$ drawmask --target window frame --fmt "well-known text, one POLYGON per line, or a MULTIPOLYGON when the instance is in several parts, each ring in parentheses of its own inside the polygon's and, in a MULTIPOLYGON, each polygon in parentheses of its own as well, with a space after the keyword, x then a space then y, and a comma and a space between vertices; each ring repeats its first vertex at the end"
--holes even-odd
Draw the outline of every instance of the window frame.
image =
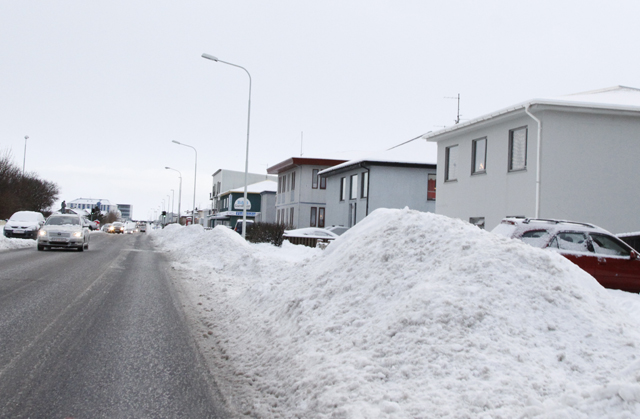
POLYGON ((445 148, 445 182, 453 182, 457 181, 457 164, 458 164, 457 160, 459 155, 458 150, 459 152, 459 144, 456 144, 445 148), (451 151, 455 148, 455 155, 456 161, 454 162, 455 170, 456 171, 452 174, 456 177, 450 177, 451 151))
POLYGON ((318 178, 319 178, 318 173, 319 173, 319 169, 312 169, 312 189, 318 189, 319 185, 318 178))
POLYGON ((295 178, 296 172, 292 172, 291 175, 291 189, 292 191, 295 190, 295 178))
POLYGON ((339 201, 342 202, 346 201, 346 177, 341 177, 340 182, 340 190, 339 201))
POLYGON ((365 171, 360 174, 362 174, 361 183, 361 191, 360 196, 363 200, 364 199, 368 198, 369 175, 369 171, 365 171))
POLYGON ((310 210, 310 227, 316 227, 317 221, 317 207, 311 207, 310 210))
POLYGON ((435 173, 428 173, 427 197, 427 201, 435 201, 436 199, 437 178, 437 174, 435 173), (433 190, 430 189, 430 185, 432 180, 433 180, 433 190))
POLYGON ((472 140, 472 159, 471 174, 473 175, 482 174, 486 174, 487 148, 488 141, 486 136, 484 137, 472 140), (484 141, 484 152, 482 158, 482 163, 483 169, 477 169, 477 144, 482 141, 484 141))
POLYGON ((354 175, 350 175, 350 185, 349 196, 349 200, 354 200, 358 198, 358 174, 352 174, 354 175))
POLYGON ((320 228, 324 228, 325 226, 325 207, 319 207, 318 210, 318 227, 320 228))
POLYGON ((508 172, 514 172, 523 171, 527 170, 528 148, 528 126, 525 125, 520 127, 509 130, 509 139, 508 162, 508 172), (524 162, 523 167, 515 168, 513 167, 514 159, 513 153, 514 149, 514 134, 524 129, 524 162))

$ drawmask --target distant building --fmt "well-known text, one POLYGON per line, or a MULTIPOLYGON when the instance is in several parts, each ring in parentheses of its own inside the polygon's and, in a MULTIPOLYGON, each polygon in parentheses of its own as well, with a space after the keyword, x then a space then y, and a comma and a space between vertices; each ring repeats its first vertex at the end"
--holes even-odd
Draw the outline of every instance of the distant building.
MULTIPOLYGON (((212 175, 213 179, 213 186, 210 200, 212 201, 211 210, 211 214, 214 215, 222 210, 221 194, 228 191, 242 187, 243 188, 245 184, 245 172, 241 171, 236 171, 223 169, 219 169, 212 175)), ((267 180, 277 181, 277 176, 274 176, 266 174, 248 173, 247 176, 247 184, 253 184, 267 180)))
POLYGON ((98 204, 102 213, 107 213, 113 210, 114 211, 118 209, 116 205, 111 204, 109 200, 106 199, 80 198, 66 204, 68 209, 82 209, 86 210, 90 213, 92 209, 98 204))
POLYGON ((132 205, 128 204, 117 204, 117 208, 121 213, 121 218, 126 221, 130 221, 131 220, 132 210, 132 205))
POLYGON ((275 205, 276 215, 276 221, 294 228, 313 227, 317 226, 323 227, 324 223, 326 200, 326 186, 325 179, 319 176, 320 171, 345 162, 345 160, 299 157, 292 157, 268 168, 266 172, 278 175, 278 192, 275 205))
MULTIPOLYGON (((208 224, 209 227, 214 227, 218 225, 223 225, 231 227, 235 226, 236 221, 243 218, 244 206, 244 185, 243 187, 230 190, 218 194, 220 204, 219 211, 215 214, 209 217, 208 224)), ((264 201, 268 206, 268 199, 263 199, 263 195, 266 191, 274 195, 277 188, 277 182, 270 180, 267 180, 253 184, 247 186, 247 199, 248 203, 246 208, 247 220, 260 221, 265 221, 262 212, 262 206, 264 201)))
MULTIPOLYGON (((427 212, 435 212, 436 204, 436 175, 435 152, 433 158, 429 157, 427 151, 432 146, 421 139, 416 139, 389 150, 377 153, 367 158, 352 160, 321 171, 320 175, 326 179, 327 190, 326 205, 326 226, 338 226, 351 227, 377 208, 407 208, 427 212)), ((312 223, 314 218, 312 213, 311 217, 312 223)))

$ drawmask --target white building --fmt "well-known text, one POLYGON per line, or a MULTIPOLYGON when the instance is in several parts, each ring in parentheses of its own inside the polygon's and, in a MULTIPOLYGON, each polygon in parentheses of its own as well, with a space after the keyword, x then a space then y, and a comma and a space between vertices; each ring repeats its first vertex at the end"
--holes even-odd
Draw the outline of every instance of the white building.
POLYGON ((435 212, 436 194, 436 147, 418 138, 388 150, 376 153, 366 158, 352 160, 321 171, 320 175, 326 179, 327 188, 326 207, 326 226, 336 225, 350 228, 377 208, 408 208, 426 212, 435 212))
POLYGON ((319 176, 319 172, 329 167, 344 163, 345 160, 300 157, 292 157, 268 168, 266 172, 277 175, 278 185, 276 200, 276 221, 295 228, 300 228, 314 226, 324 226, 326 199, 326 186, 325 179, 319 176))
MULTIPOLYGON (((222 207, 222 203, 220 198, 221 194, 237 188, 244 187, 245 183, 245 172, 241 171, 236 171, 223 169, 219 169, 212 175, 213 179, 213 186, 210 198, 212 202, 212 214, 215 214, 221 211, 222 207)), ((277 181, 277 177, 267 174, 247 173, 247 184, 251 185, 266 180, 277 181)))
POLYGON ((98 204, 102 213, 106 213, 118 210, 117 205, 111 204, 109 200, 106 199, 80 198, 65 204, 68 209, 85 209, 90 213, 92 209, 98 204))
POLYGON ((606 89, 553 98, 530 100, 436 132, 425 134, 423 138, 438 143, 437 213, 466 220, 491 229, 505 216, 521 216, 541 218, 556 218, 593 223, 616 233, 640 230, 640 196, 637 176, 640 159, 640 89, 617 86, 606 89))

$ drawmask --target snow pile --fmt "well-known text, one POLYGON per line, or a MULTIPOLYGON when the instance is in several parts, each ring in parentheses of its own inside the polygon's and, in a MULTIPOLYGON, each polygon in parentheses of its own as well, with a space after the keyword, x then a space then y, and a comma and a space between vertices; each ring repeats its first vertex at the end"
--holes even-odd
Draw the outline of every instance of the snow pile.
POLYGON ((4 236, 4 225, 0 234, 0 251, 3 250, 18 249, 22 248, 35 247, 36 245, 36 241, 32 239, 12 238, 8 238, 4 236))
POLYGON ((215 342, 217 366, 228 372, 228 388, 246 416, 262 418, 334 417, 355 418, 394 418, 633 417, 640 415, 640 372, 638 324, 616 306, 617 300, 591 277, 559 255, 488 233, 461 221, 409 210, 377 210, 321 252, 311 249, 299 252, 289 245, 281 249, 242 243, 234 233, 220 227, 208 232, 163 231, 162 244, 184 262, 183 257, 194 256, 200 261, 190 282, 215 342), (184 253, 182 247, 201 248, 198 254, 184 253))

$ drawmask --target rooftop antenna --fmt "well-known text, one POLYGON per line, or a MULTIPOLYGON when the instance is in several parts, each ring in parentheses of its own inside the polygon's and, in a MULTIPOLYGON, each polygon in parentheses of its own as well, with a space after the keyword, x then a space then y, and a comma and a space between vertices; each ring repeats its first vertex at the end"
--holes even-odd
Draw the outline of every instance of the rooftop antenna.
POLYGON ((457 99, 457 116, 454 122, 457 124, 460 122, 460 95, 458 92, 457 97, 446 97, 444 98, 451 99, 457 99))

